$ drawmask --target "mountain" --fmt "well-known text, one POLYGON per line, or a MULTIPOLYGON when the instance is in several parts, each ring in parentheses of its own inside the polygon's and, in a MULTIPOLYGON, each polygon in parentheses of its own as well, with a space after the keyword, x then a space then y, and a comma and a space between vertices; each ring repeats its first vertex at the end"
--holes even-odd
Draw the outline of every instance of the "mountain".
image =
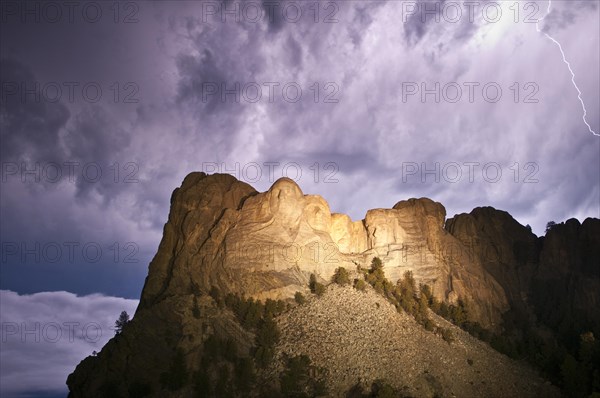
POLYGON ((446 220, 445 207, 427 198, 402 200, 390 209, 370 209, 362 221, 353 221, 344 214, 332 214, 326 201, 318 195, 304 195, 296 182, 283 177, 263 194, 229 175, 190 173, 172 195, 170 212, 157 253, 151 262, 138 309, 132 321, 95 356, 85 358, 67 380, 71 397, 132 396, 172 397, 215 396, 557 396, 560 391, 539 376, 530 366, 510 358, 526 359, 569 393, 584 394, 595 388, 597 368, 592 365, 600 351, 594 338, 600 331, 600 271, 600 220, 571 221, 553 226, 545 237, 539 238, 505 212, 484 206, 446 220))

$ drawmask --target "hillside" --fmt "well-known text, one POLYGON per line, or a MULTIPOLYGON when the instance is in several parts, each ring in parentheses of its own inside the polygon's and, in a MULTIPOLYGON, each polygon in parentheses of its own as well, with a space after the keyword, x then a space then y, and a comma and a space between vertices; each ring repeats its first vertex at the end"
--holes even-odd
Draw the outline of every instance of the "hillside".
POLYGON ((444 206, 427 198, 401 200, 390 209, 370 209, 362 221, 353 221, 346 215, 332 214, 326 201, 318 195, 305 195, 294 181, 283 178, 262 194, 230 175, 190 173, 172 195, 170 213, 157 254, 151 262, 138 309, 132 321, 96 355, 84 359, 67 380, 71 397, 314 396, 360 396, 372 387, 374 396, 552 396, 558 391, 540 378, 532 366, 571 396, 586 396, 594 389, 600 390, 600 346, 594 336, 600 335, 599 295, 600 277, 600 220, 570 221, 552 226, 545 237, 538 238, 507 213, 486 206, 447 220, 444 206), (332 285, 318 297, 343 267, 353 285, 359 279, 364 291, 332 285), (301 292, 308 302, 301 304, 297 293, 301 292))
MULTIPOLYGON (((524 397, 556 396, 559 392, 543 380, 526 365, 511 360, 440 317, 434 316, 436 326, 452 329, 454 339, 450 344, 438 334, 426 330, 404 311, 397 312, 395 307, 369 288, 362 292, 350 287, 331 285, 322 297, 311 296, 307 303, 296 307, 278 317, 277 322, 281 330, 281 340, 277 347, 279 356, 307 355, 317 367, 327 368, 330 396, 343 396, 358 382, 366 391, 374 380, 382 379, 397 389, 403 396, 420 397, 466 397, 470 396, 503 397, 517 396, 524 397)), ((281 364, 275 373, 282 370, 281 364)))

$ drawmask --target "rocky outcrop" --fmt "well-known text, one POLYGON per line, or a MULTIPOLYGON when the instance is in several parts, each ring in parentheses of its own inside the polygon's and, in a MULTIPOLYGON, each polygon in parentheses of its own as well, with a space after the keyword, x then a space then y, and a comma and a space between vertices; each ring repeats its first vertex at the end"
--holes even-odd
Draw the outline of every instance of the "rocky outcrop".
POLYGON ((483 269, 499 284, 506 296, 509 306, 519 317, 542 322, 554 328, 567 324, 569 329, 590 330, 600 330, 600 315, 597 310, 600 305, 600 220, 588 218, 582 224, 574 218, 551 227, 546 236, 538 238, 527 228, 519 224, 509 213, 488 207, 474 209, 470 214, 460 214, 446 221, 446 229, 466 247, 474 261, 482 265, 483 269))
MULTIPOLYGON (((600 238, 598 219, 587 220, 581 225, 574 220, 553 228, 545 239, 539 239, 505 212, 489 208, 478 208, 445 221, 446 212, 441 204, 425 198, 400 201, 390 209, 370 209, 362 221, 353 221, 345 214, 332 214, 326 201, 318 195, 305 195, 294 181, 284 178, 276 181, 268 191, 260 193, 229 175, 191 173, 173 193, 170 212, 157 253, 150 264, 140 303, 132 322, 95 357, 86 357, 67 381, 72 397, 122 396, 139 380, 156 382, 167 369, 177 351, 182 353, 190 373, 198 369, 205 339, 215 334, 236 340, 241 352, 247 352, 254 341, 252 334, 242 328, 230 312, 218 307, 208 294, 212 290, 260 299, 291 299, 297 291, 306 291, 310 274, 314 272, 322 282, 329 281, 336 268, 368 268, 374 256, 383 260, 385 276, 394 283, 410 270, 418 283, 430 284, 435 297, 449 303, 467 301, 471 320, 497 332, 502 326, 502 315, 510 309, 519 308, 525 313, 541 315, 534 307, 543 299, 540 287, 547 283, 556 284, 558 291, 567 295, 570 304, 594 321, 599 297, 598 273, 600 238)), ((293 313, 283 325, 286 346, 279 350, 296 349, 291 341, 294 318, 293 313)), ((449 386, 452 368, 436 372, 432 377, 449 386)), ((443 390, 443 394, 478 392, 477 387, 462 386, 443 390)), ((485 362, 486 354, 477 358, 491 367, 504 366, 498 358, 485 362)), ((447 365, 453 367, 465 358, 454 352, 447 365)), ((193 390, 188 386, 172 396, 191 396, 193 390)), ((422 377, 428 365, 415 366, 415 377, 422 377)), ((442 349, 433 337, 422 337, 427 344, 442 349)), ((410 340, 410 335, 393 340, 398 347, 410 340)), ((344 296, 347 301, 369 296, 352 294, 344 296)), ((431 363, 438 356, 434 351, 424 354, 431 363)), ((419 381, 408 376, 403 382, 410 383, 419 381)), ((407 320, 393 318, 397 326, 407 320)), ((476 356, 471 346, 468 356, 476 356)), ((154 396, 166 396, 155 391, 154 396)))
POLYGON ((541 241, 541 249, 539 257, 539 265, 533 278, 531 286, 531 294, 537 310, 538 317, 551 327, 563 330, 567 327, 571 329, 588 330, 596 331, 597 336, 600 329, 600 293, 600 220, 589 218, 582 223, 575 219, 571 219, 552 227, 541 241))
POLYGON ((472 261, 477 262, 500 286, 511 308, 517 308, 521 311, 528 311, 528 295, 532 278, 537 268, 538 258, 537 237, 527 228, 518 223, 511 215, 506 212, 487 207, 475 208, 470 214, 460 214, 446 221, 446 229, 466 248, 472 261))
POLYGON ((368 210, 364 220, 353 222, 347 215, 331 214, 327 201, 316 195, 305 195, 294 181, 284 178, 277 180, 267 192, 259 193, 246 184, 228 175, 207 176, 202 173, 191 173, 173 194, 171 211, 159 250, 150 267, 140 306, 144 308, 162 298, 174 295, 208 292, 213 285, 225 292, 232 292, 262 298, 290 298, 307 283, 309 274, 315 273, 327 281, 338 266, 353 269, 358 265, 368 268, 374 256, 382 258, 387 278, 395 282, 410 270, 418 282, 430 284, 438 299, 454 301, 459 297, 473 303, 473 317, 486 327, 492 328, 499 323, 501 313, 507 309, 507 301, 503 290, 483 266, 482 262, 472 260, 467 246, 444 230, 445 209, 442 205, 425 198, 398 202, 392 209, 368 210))

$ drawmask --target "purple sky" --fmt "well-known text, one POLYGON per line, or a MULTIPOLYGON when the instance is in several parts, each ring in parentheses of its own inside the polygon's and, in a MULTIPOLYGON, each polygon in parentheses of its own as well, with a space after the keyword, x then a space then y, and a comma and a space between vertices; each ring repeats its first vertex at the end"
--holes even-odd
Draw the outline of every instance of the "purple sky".
MULTIPOLYGON (((548 221, 600 216, 600 138, 594 135, 600 131, 600 23, 598 1, 553 1, 547 16, 548 2, 417 2, 405 1, 283 2, 275 0, 238 3, 188 1, 124 2, 85 2, 72 9, 58 3, 5 1, 0 9, 1 145, 2 322, 4 335, 9 315, 30 311, 31 293, 53 291, 81 311, 74 318, 93 320, 86 303, 106 299, 115 319, 128 302, 116 298, 138 299, 149 262, 158 245, 168 213, 171 192, 189 171, 228 171, 263 192, 282 175, 294 178, 305 193, 322 194, 333 210, 361 220, 369 208, 389 207, 406 198, 427 196, 445 205, 448 216, 489 205, 506 211, 541 235, 548 221), (39 175, 21 173, 38 165, 39 175)), ((14 394, 40 385, 15 386, 13 376, 15 351, 2 349, 2 386, 14 394)), ((74 358, 86 356, 90 348, 70 343, 74 358)), ((49 389, 64 389, 64 378, 56 377, 49 389)), ((56 300, 56 314, 63 314, 64 301, 56 300)), ((78 360, 61 367, 65 377, 78 360)), ((35 323, 37 312, 22 318, 35 323)), ((21 344, 23 349, 33 353, 31 344, 21 344)), ((52 360, 52 349, 42 356, 52 360)))

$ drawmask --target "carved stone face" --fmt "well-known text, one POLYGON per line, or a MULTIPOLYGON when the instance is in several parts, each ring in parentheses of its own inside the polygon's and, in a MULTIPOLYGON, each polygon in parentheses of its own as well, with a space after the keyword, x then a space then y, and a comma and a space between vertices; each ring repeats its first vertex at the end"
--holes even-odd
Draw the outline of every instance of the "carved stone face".
POLYGON ((286 228, 292 229, 297 226, 301 217, 305 204, 305 200, 302 192, 296 183, 290 179, 286 178, 281 178, 271 188, 269 192, 270 196, 269 201, 270 210, 272 215, 276 219, 286 228))
POLYGON ((390 223, 382 222, 380 223, 376 223, 374 228, 372 232, 373 240, 373 247, 385 246, 391 244, 396 243, 395 235, 394 226, 389 224, 390 223))
POLYGON ((368 233, 369 245, 371 248, 385 246, 390 244, 401 243, 404 239, 405 235, 397 220, 395 210, 379 209, 378 210, 368 211, 366 219, 366 225, 368 233))
POLYGON ((304 210, 304 217, 308 224, 315 230, 329 232, 331 228, 331 214, 328 206, 324 199, 318 196, 307 196, 307 204, 304 210))

